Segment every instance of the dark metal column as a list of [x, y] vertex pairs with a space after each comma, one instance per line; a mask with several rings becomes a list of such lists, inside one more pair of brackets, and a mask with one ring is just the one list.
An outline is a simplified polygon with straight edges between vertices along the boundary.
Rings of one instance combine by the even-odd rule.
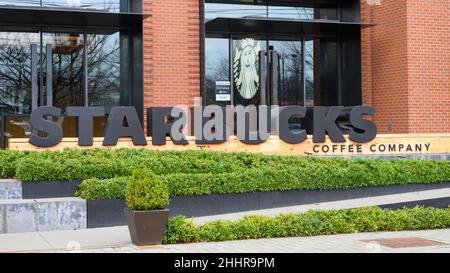
[[52, 62], [53, 58], [52, 51], [52, 45], [47, 43], [46, 48], [46, 93], [47, 101], [46, 105], [49, 106], [53, 106], [53, 101], [52, 82]]
[[260, 99], [259, 104], [261, 105], [265, 105], [267, 104], [267, 100], [266, 91], [267, 93], [266, 86], [266, 81], [267, 77], [266, 74], [267, 72], [266, 67], [267, 69], [266, 62], [266, 51], [262, 50], [259, 53], [259, 60], [260, 80]]
[[270, 101], [271, 105], [279, 105], [278, 96], [278, 73], [279, 61], [279, 57], [278, 53], [274, 50], [272, 50], [271, 53], [271, 84]]
[[88, 74], [87, 55], [87, 36], [86, 32], [84, 32], [83, 37], [84, 48], [83, 49], [83, 81], [84, 101], [84, 106], [88, 107]]
[[38, 77], [37, 78], [38, 68], [38, 61], [37, 44], [32, 44], [31, 47], [31, 92], [32, 102], [31, 107], [32, 105], [32, 110], [36, 109], [38, 106], [38, 81], [37, 83]]

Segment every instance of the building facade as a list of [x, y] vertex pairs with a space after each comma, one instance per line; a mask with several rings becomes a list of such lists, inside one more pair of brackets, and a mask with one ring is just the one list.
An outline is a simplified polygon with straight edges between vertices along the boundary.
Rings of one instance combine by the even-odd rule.
[[[0, 106], [2, 113], [2, 143], [8, 138], [29, 136], [31, 130], [26, 122], [32, 108], [45, 105], [57, 106], [64, 111], [66, 106], [105, 106], [107, 110], [114, 106], [134, 106], [144, 125], [146, 121], [145, 109], [154, 106], [194, 105], [195, 97], [203, 97], [203, 104], [234, 105], [238, 104], [249, 105], [353, 106], [362, 104], [374, 107], [377, 112], [374, 118], [380, 133], [450, 133], [450, 51], [449, 8], [446, 0], [339, 0], [288, 0], [282, 1], [260, 0], [249, 1], [237, 0], [78, 0], [0, 1]], [[65, 136], [76, 136], [76, 120], [61, 116]], [[95, 136], [102, 136], [106, 120], [99, 117], [95, 124]]]
[[[362, 103], [374, 107], [377, 112], [375, 118], [380, 133], [450, 133], [450, 79], [449, 75], [450, 57], [450, 31], [448, 27], [450, 15], [447, 2], [442, 0], [392, 0], [370, 1], [354, 1], [359, 7], [360, 17], [355, 20], [367, 25], [361, 27], [361, 91]], [[219, 15], [237, 17], [241, 16], [237, 12], [222, 10], [216, 7], [222, 3], [237, 3], [250, 1], [186, 1], [145, 1], [145, 10], [153, 15], [144, 22], [145, 64], [145, 106], [153, 105], [168, 106], [175, 102], [181, 104], [193, 104], [193, 98], [209, 89], [203, 75], [209, 73], [208, 64], [215, 66], [206, 59], [202, 69], [202, 57], [208, 54], [208, 47], [215, 49], [214, 39], [208, 40], [208, 15], [215, 12]], [[240, 10], [250, 10], [249, 14], [243, 13], [242, 17], [253, 15], [261, 16], [261, 10], [245, 7]], [[310, 3], [327, 1], [284, 1], [293, 7], [298, 3]], [[359, 85], [359, 78], [349, 84]], [[206, 33], [205, 45], [200, 41]], [[165, 22], [164, 18], [177, 18]], [[167, 62], [173, 58], [181, 61]], [[305, 16], [314, 17], [311, 12]], [[328, 1], [336, 4], [340, 1]], [[341, 1], [345, 4], [353, 1]], [[322, 105], [317, 100], [315, 105]], [[283, 13], [281, 17], [290, 16]], [[157, 24], [162, 20], [165, 24]]]

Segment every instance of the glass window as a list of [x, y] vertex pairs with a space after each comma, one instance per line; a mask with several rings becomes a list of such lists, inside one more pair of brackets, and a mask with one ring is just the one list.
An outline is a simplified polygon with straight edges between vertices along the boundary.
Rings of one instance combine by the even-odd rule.
[[87, 34], [87, 55], [88, 77], [88, 102], [89, 106], [105, 106], [108, 113], [111, 107], [120, 105], [120, 36], [119, 32], [111, 34]]
[[39, 43], [39, 33], [2, 32], [0, 32], [0, 109], [7, 113], [26, 114], [31, 113], [31, 50], [30, 45]]
[[[42, 42], [44, 47], [48, 44], [52, 45], [52, 62], [53, 98], [53, 105], [64, 110], [68, 106], [84, 106], [83, 77], [83, 61], [84, 39], [83, 34], [77, 33], [43, 33], [43, 40]], [[43, 55], [45, 58], [49, 58], [44, 51]], [[47, 81], [43, 81], [44, 85]], [[45, 87], [41, 92], [46, 89]]]
[[63, 8], [90, 9], [99, 11], [116, 12], [120, 12], [120, 0], [41, 0], [0, 0], [0, 6], [4, 5], [7, 6], [29, 6], [38, 7]]
[[314, 74], [315, 76], [314, 69], [314, 40], [310, 39], [306, 40], [305, 41], [304, 47], [305, 53], [304, 67], [305, 79], [305, 106], [309, 107], [314, 106], [314, 85], [315, 81]]
[[324, 6], [319, 9], [319, 19], [330, 20], [338, 20], [338, 10], [336, 6]]
[[[270, 48], [277, 54], [272, 54], [278, 58], [277, 62], [272, 61], [273, 64], [276, 63], [277, 67], [272, 67], [272, 70], [277, 73], [276, 77], [278, 80], [276, 86], [277, 87], [278, 103], [280, 106], [297, 105], [303, 105], [303, 94], [301, 85], [302, 83], [302, 45], [301, 41], [270, 41]], [[273, 83], [271, 88], [274, 88]]]
[[293, 19], [304, 20], [320, 19], [331, 20], [337, 20], [338, 18], [337, 9], [338, 11], [337, 5], [322, 5], [314, 7], [312, 5], [298, 4], [289, 1], [285, 2], [281, 1], [277, 1], [268, 5], [235, 4], [229, 3], [225, 4], [217, 3], [205, 3], [205, 17], [207, 21], [218, 17], [231, 18], [259, 17], [266, 18]]
[[205, 19], [212, 19], [220, 17], [231, 18], [257, 17], [267, 17], [267, 6], [263, 5], [253, 5], [231, 4], [225, 4], [209, 3], [205, 3]]
[[223, 105], [227, 105], [231, 103], [231, 94], [230, 71], [229, 66], [230, 62], [229, 55], [229, 39], [225, 38], [207, 38], [205, 52], [206, 52], [205, 65], [206, 97], [205, 95], [206, 105], [212, 104]]
[[339, 84], [338, 75], [338, 43], [336, 39], [328, 38], [321, 38], [316, 46], [320, 48], [320, 56], [317, 58], [320, 65], [318, 65], [317, 73], [319, 73], [320, 81], [320, 92], [320, 105], [325, 106], [330, 106], [341, 105], [339, 101], [339, 95], [338, 88]]
[[42, 5], [45, 7], [64, 8], [68, 8], [89, 9], [102, 11], [115, 12], [120, 12], [120, 0], [42, 0]]
[[314, 19], [314, 8], [306, 7], [302, 7], [280, 6], [269, 6], [268, 9], [268, 16], [271, 18], [292, 19]]
[[[216, 99], [217, 90], [227, 89], [225, 86], [231, 78], [232, 92], [232, 105], [254, 105], [271, 102], [282, 106], [293, 105], [302, 105], [309, 107], [316, 105], [339, 105], [339, 73], [338, 56], [339, 40], [334, 38], [334, 34], [327, 38], [323, 34], [313, 38], [307, 36], [300, 28], [295, 35], [282, 35], [268, 25], [268, 30], [257, 28], [251, 29], [252, 33], [245, 33], [241, 30], [231, 29], [231, 35], [226, 28], [221, 34], [217, 29], [207, 33], [205, 58], [206, 90], [205, 95], [207, 104], [218, 103]], [[208, 21], [217, 17], [240, 18], [259, 17], [280, 20], [339, 20], [338, 10], [340, 2], [325, 1], [259, 0], [232, 0], [228, 1], [206, 0], [205, 8], [206, 28], [208, 32]], [[231, 45], [229, 39], [211, 37], [220, 37], [231, 36]]]
[[339, 83], [338, 78], [338, 43], [336, 39], [326, 38], [310, 39], [305, 40], [305, 84], [306, 106], [312, 106], [316, 105], [325, 106], [331, 106], [340, 105], [339, 100], [338, 87]]
[[40, 1], [32, 0], [0, 0], [0, 6], [4, 6], [2, 5], [9, 6], [40, 6]]

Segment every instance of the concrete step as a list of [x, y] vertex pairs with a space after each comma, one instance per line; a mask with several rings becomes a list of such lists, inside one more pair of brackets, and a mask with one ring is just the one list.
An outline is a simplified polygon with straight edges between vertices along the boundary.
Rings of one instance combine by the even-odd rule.
[[8, 233], [31, 232], [40, 231], [63, 230], [68, 230], [83, 229], [87, 228], [87, 215], [86, 200], [79, 198], [52, 198], [50, 199], [29, 199], [25, 200], [19, 199], [6, 199], [0, 200], [0, 233]]
[[7, 179], [0, 179], [0, 199], [21, 199], [22, 197], [22, 185], [21, 181], [17, 180]]

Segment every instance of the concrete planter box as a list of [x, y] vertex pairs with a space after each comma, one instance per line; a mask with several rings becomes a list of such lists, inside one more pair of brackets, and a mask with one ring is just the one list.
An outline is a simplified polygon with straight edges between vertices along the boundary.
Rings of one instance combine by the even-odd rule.
[[85, 229], [87, 226], [87, 217], [86, 200], [80, 198], [68, 197], [69, 198], [35, 199], [26, 199], [17, 200], [13, 199], [5, 200], [0, 200], [0, 233], [35, 232], [39, 231], [64, 230]]
[[[351, 199], [403, 193], [414, 191], [439, 189], [449, 187], [450, 183], [445, 183], [441, 184], [424, 184], [398, 185], [382, 187], [374, 187], [340, 190], [329, 190], [323, 191], [315, 190], [287, 191], [263, 192], [232, 194], [177, 197], [171, 198], [169, 209], [170, 209], [170, 216], [183, 215], [187, 217], [198, 217], [255, 210], [302, 205], [323, 202], [327, 202]], [[127, 224], [124, 214], [124, 210], [126, 206], [125, 200], [120, 199], [114, 200], [103, 200], [87, 201], [87, 228], [94, 228], [125, 225]], [[438, 207], [442, 207], [443, 204], [448, 206], [448, 200], [441, 200], [437, 199], [424, 202], [423, 205], [430, 205]], [[407, 206], [412, 206], [421, 205], [414, 203], [403, 205]], [[390, 208], [397, 208], [395, 204], [387, 206]]]
[[73, 197], [78, 188], [82, 181], [78, 180], [74, 180], [70, 181], [42, 181], [26, 182], [22, 182], [22, 199], [29, 199], [52, 198], [69, 197]]

